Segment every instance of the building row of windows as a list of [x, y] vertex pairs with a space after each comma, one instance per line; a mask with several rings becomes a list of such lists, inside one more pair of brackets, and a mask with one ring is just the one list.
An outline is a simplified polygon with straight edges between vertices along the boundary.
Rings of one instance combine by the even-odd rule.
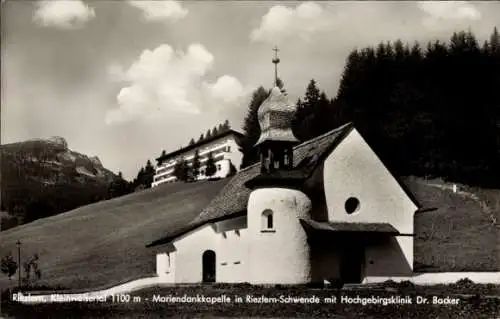
[[[208, 149], [209, 150], [204, 150], [200, 152], [200, 161], [206, 161], [208, 158], [208, 154], [211, 153], [214, 157], [219, 154], [223, 153], [227, 153], [231, 151], [231, 146], [223, 146], [223, 147], [212, 150]], [[173, 160], [171, 160], [166, 164], [163, 163], [164, 166], [163, 169], [166, 169], [172, 166], [174, 166], [177, 161], [177, 159]], [[194, 157], [194, 155], [190, 155], [190, 158], [186, 161], [192, 161]]]
[[[172, 173], [173, 175], [174, 168], [170, 167], [171, 168], [165, 168], [159, 169], [156, 171], [156, 175], [165, 174], [163, 173], [169, 172], [171, 176]], [[221, 155], [214, 156], [214, 161], [216, 162], [224, 159], [224, 154], [219, 154]], [[188, 166], [192, 165], [192, 161], [187, 161]], [[200, 163], [206, 162], [206, 160], [200, 160]]]
[[[157, 176], [154, 178], [154, 182], [158, 182], [166, 179], [174, 177], [173, 173], [173, 169], [169, 174], [161, 175], [162, 176]], [[206, 167], [202, 167], [200, 170], [200, 176], [198, 177], [204, 177]], [[221, 164], [216, 164], [216, 170], [219, 171], [223, 168], [222, 167]], [[171, 180], [175, 182], [175, 178]]]
[[[173, 165], [174, 167], [176, 163], [176, 161], [173, 162], [157, 170], [156, 174], [161, 174], [166, 172], [169, 170], [173, 169]], [[223, 150], [219, 150], [215, 152], [212, 152], [212, 157], [213, 155], [215, 162], [224, 158], [224, 154], [222, 154], [228, 151]], [[204, 157], [200, 157], [200, 162], [202, 163], [207, 161], [208, 160], [208, 156], [202, 156]], [[188, 163], [189, 166], [193, 162], [194, 158], [191, 158], [185, 161]], [[229, 145], [224, 149], [230, 149]]]

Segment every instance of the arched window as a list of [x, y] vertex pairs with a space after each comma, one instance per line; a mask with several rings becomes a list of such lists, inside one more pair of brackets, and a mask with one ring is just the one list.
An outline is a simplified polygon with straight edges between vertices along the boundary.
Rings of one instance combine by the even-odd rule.
[[267, 209], [263, 211], [262, 216], [262, 228], [263, 230], [267, 230], [274, 229], [274, 223], [273, 214], [272, 210], [268, 209]]

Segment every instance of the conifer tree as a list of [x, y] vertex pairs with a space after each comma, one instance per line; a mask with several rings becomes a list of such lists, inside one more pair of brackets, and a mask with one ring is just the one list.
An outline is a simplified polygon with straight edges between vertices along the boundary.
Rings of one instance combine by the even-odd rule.
[[395, 60], [398, 61], [402, 61], [405, 57], [405, 48], [403, 42], [399, 39], [394, 42], [394, 52]]
[[211, 177], [216, 174], [217, 169], [214, 158], [212, 153], [210, 152], [208, 155], [208, 156], [205, 169], [205, 175], [210, 178]]
[[109, 199], [125, 195], [131, 192], [131, 187], [127, 181], [123, 179], [123, 176], [121, 171], [119, 172], [118, 173], [117, 178], [111, 182], [108, 188], [108, 193], [106, 198]]
[[174, 170], [173, 175], [180, 181], [187, 182], [189, 178], [189, 167], [187, 162], [182, 156], [177, 162], [174, 167]]
[[145, 177], [145, 171], [144, 167], [141, 167], [133, 183], [135, 189], [136, 188], [140, 186], [140, 185], [144, 185]]
[[193, 179], [197, 179], [199, 177], [201, 164], [200, 162], [200, 158], [199, 151], [195, 149], [195, 153], [193, 158], [193, 162], [191, 168], [191, 173], [193, 177]]
[[[240, 168], [244, 168], [257, 162], [258, 162], [259, 158], [255, 144], [258, 140], [261, 132], [257, 114], [259, 107], [269, 95], [268, 91], [261, 86], [253, 92], [252, 98], [243, 124], [244, 137], [240, 141], [239, 149], [243, 156], [241, 166]], [[230, 127], [227, 119], [223, 126]]]
[[330, 101], [324, 92], [321, 93], [316, 84], [316, 82], [313, 78], [309, 83], [303, 100], [298, 100], [297, 110], [292, 124], [293, 130], [297, 138], [301, 141], [305, 141], [324, 133], [332, 126], [332, 113], [330, 110]]
[[144, 171], [144, 184], [145, 188], [151, 188], [151, 184], [153, 183], [155, 173], [155, 169], [150, 160], [148, 158]]
[[316, 105], [320, 98], [320, 91], [317, 87], [315, 79], [311, 79], [307, 87], [304, 99], [304, 103], [303, 103], [306, 108], [309, 107], [313, 107]]
[[500, 58], [500, 35], [496, 26], [494, 29], [491, 35], [490, 34], [489, 45], [490, 54], [495, 57]]

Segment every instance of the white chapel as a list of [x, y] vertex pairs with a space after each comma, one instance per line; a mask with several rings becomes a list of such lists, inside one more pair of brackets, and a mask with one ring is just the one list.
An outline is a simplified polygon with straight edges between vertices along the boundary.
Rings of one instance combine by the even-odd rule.
[[413, 197], [381, 161], [353, 125], [349, 123], [309, 141], [300, 143], [292, 132], [291, 123], [296, 107], [289, 102], [287, 93], [275, 86], [257, 111], [262, 134], [255, 146], [260, 154], [260, 162], [236, 173], [194, 220], [148, 245], [157, 249], [157, 273], [165, 282], [180, 283], [213, 282], [263, 284], [299, 284], [339, 280], [344, 283], [361, 283], [375, 277], [409, 276], [413, 270], [414, 214], [420, 207]]

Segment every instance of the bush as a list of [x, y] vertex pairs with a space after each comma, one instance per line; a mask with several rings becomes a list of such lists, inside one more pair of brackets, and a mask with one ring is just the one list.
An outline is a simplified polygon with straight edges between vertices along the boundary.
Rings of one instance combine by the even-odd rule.
[[406, 281], [401, 281], [398, 285], [400, 286], [398, 287], [405, 288], [414, 288], [415, 286], [416, 285], [412, 282], [408, 280], [404, 280]]
[[383, 284], [382, 283], [383, 287], [392, 288], [396, 288], [398, 287], [398, 283], [394, 282], [396, 281], [390, 280], [386, 280]]
[[11, 254], [7, 254], [9, 255], [3, 257], [1, 260], [1, 272], [8, 276], [10, 281], [11, 278], [16, 272], [18, 268], [18, 264], [14, 261], [13, 257]]
[[466, 277], [461, 279], [456, 282], [457, 287], [466, 287], [464, 288], [470, 287], [474, 285], [474, 282], [468, 278]]

